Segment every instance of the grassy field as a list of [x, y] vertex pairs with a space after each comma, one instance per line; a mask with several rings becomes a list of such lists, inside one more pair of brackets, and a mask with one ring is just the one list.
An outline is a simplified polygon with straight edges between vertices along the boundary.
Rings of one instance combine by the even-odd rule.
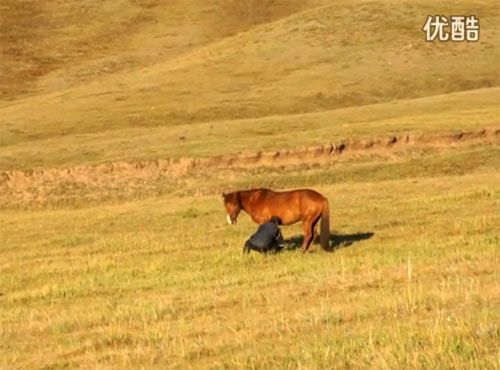
[[[494, 368], [498, 366], [499, 315], [498, 264], [500, 189], [498, 154], [494, 166], [462, 175], [407, 176], [396, 180], [377, 180], [376, 171], [368, 171], [364, 181], [339, 180], [335, 185], [319, 184], [313, 186], [330, 197], [336, 253], [324, 253], [316, 245], [316, 252], [305, 256], [293, 248], [300, 226], [284, 228], [289, 250], [277, 256], [241, 255], [242, 243], [255, 227], [246, 215], [237, 227], [226, 226], [220, 196], [157, 197], [147, 200], [73, 209], [63, 208], [33, 211], [5, 211], [1, 213], [2, 262], [1, 367], [51, 368], [72, 367], [136, 367], [295, 368]], [[290, 186], [303, 185], [303, 181], [288, 178]], [[463, 162], [452, 165], [459, 170]]]
[[[0, 1], [0, 324], [0, 369], [122, 368], [305, 369], [498, 369], [500, 365], [500, 26], [500, 5], [493, 1], [360, 1], [294, 0], [134, 1]], [[329, 197], [333, 254], [315, 245], [311, 254], [299, 253], [301, 225], [285, 226], [286, 250], [276, 255], [242, 254], [242, 245], [257, 226], [243, 213], [236, 227], [227, 225], [221, 192], [263, 186], [278, 189], [310, 187]], [[424, 43], [421, 28], [428, 14], [476, 14], [482, 23], [480, 43]], [[315, 147], [344, 144], [345, 150], [315, 155]]]

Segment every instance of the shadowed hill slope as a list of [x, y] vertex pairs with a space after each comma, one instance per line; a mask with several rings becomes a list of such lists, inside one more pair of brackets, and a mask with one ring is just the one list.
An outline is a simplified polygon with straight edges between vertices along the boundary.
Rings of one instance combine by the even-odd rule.
[[170, 59], [204, 45], [246, 30], [255, 25], [273, 20], [321, 3], [319, 0], [268, 1], [256, 0], [244, 3], [234, 0], [221, 0], [206, 2], [179, 0], [165, 2], [157, 0], [139, 1], [134, 0], [104, 1], [91, 0], [86, 2], [33, 0], [20, 2], [16, 0], [1, 0], [0, 5], [0, 43], [2, 54], [2, 72], [0, 76], [0, 98], [10, 100], [29, 94], [44, 93], [63, 89], [93, 80], [105, 75], [147, 67]]

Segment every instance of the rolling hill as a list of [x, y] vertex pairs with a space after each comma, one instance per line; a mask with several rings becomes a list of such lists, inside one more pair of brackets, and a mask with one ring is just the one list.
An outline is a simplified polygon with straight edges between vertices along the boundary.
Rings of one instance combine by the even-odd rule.
[[[247, 9], [235, 1], [227, 4], [197, 5], [193, 3], [175, 2], [166, 7], [154, 2], [138, 3], [90, 2], [81, 9], [72, 1], [51, 21], [46, 40], [29, 47], [17, 58], [12, 46], [9, 67], [30, 64], [29, 55], [59, 50], [57, 61], [46, 67], [33, 65], [38, 74], [32, 78], [18, 78], [32, 86], [24, 95], [16, 82], [2, 84], [12, 91], [1, 105], [0, 143], [2, 147], [54, 138], [76, 138], [82, 134], [110, 132], [112, 137], [119, 137], [121, 130], [134, 128], [147, 134], [151, 128], [292, 114], [301, 114], [406, 99], [417, 98], [498, 85], [499, 80], [500, 7], [490, 2], [462, 3], [416, 2], [334, 2], [326, 5], [313, 2], [294, 2], [289, 6], [276, 1], [271, 9], [259, 1], [249, 3]], [[437, 13], [444, 3], [451, 13], [473, 13], [480, 16], [484, 30], [480, 43], [424, 43], [421, 28], [426, 17], [416, 15]], [[73, 34], [64, 28], [79, 11], [89, 15], [80, 17]], [[44, 19], [51, 13], [50, 2], [37, 2], [42, 9], [37, 14]], [[107, 21], [112, 12], [124, 8], [116, 22], [126, 31]], [[12, 38], [11, 44], [21, 43], [13, 26], [2, 39]], [[175, 27], [175, 22], [191, 25], [191, 32], [184, 32]], [[230, 24], [219, 29], [216, 23], [219, 18]], [[232, 17], [223, 16], [213, 9], [225, 9]], [[33, 16], [18, 10], [22, 20]], [[77, 54], [81, 45], [87, 45], [82, 55]], [[205, 32], [209, 24], [216, 30]], [[190, 24], [191, 17], [201, 21]], [[169, 51], [162, 52], [159, 43]], [[36, 27], [26, 34], [36, 33]], [[17, 73], [3, 73], [5, 77]]]

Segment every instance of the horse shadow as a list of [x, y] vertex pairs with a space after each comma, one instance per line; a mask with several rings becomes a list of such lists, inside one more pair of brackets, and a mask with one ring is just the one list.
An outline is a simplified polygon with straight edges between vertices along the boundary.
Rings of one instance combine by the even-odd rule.
[[[351, 246], [355, 243], [360, 241], [369, 239], [374, 236], [374, 232], [362, 232], [364, 233], [344, 234], [331, 234], [329, 239], [330, 243], [331, 251]], [[302, 244], [303, 240], [303, 235], [297, 235], [289, 238], [284, 239], [285, 246], [284, 250], [294, 250], [300, 248]], [[314, 244], [319, 244], [319, 237], [315, 237]]]

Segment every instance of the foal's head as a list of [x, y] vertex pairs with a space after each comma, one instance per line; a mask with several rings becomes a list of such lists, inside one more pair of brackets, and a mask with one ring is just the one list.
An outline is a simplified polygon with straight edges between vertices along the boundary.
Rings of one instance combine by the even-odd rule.
[[234, 225], [237, 223], [237, 218], [242, 208], [241, 201], [241, 196], [239, 192], [232, 192], [234, 193], [223, 194], [224, 203], [227, 213], [227, 223]]

